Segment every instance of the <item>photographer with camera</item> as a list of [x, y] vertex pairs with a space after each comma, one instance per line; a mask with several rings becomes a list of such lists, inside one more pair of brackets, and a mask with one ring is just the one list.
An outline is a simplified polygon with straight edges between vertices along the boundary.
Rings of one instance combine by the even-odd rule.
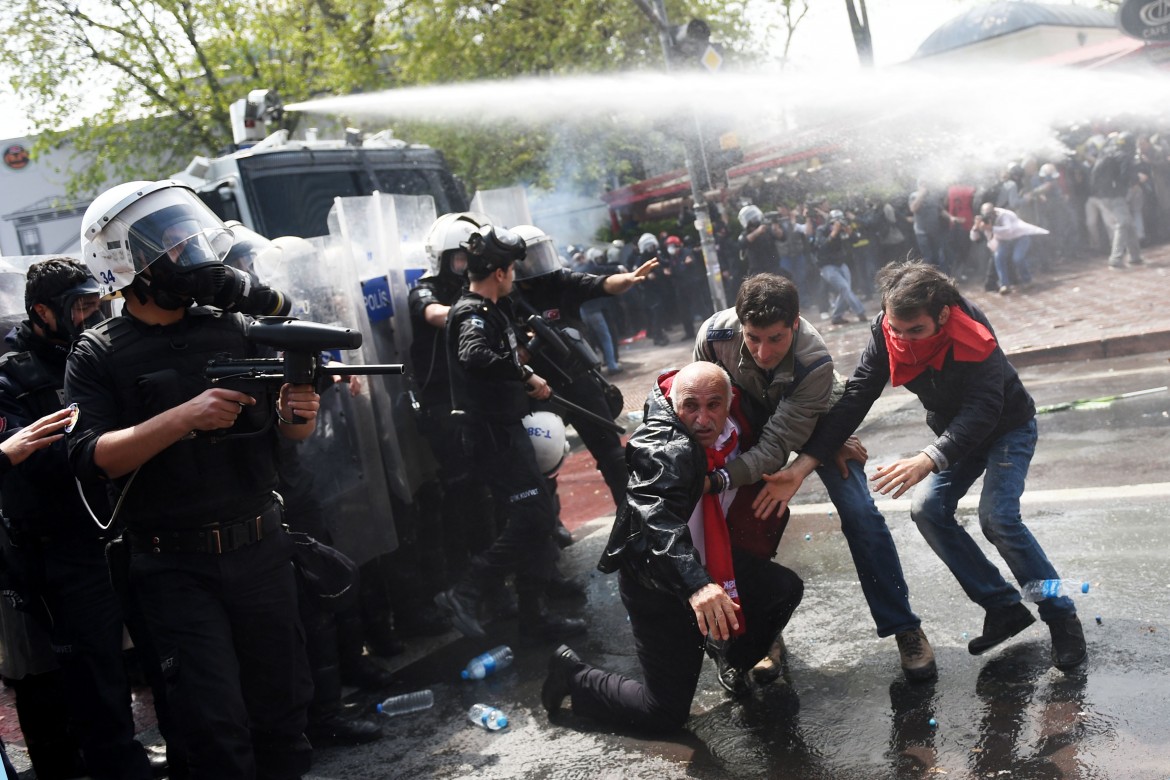
[[846, 323], [844, 316], [847, 310], [852, 311], [861, 323], [866, 321], [865, 308], [852, 289], [852, 275], [850, 265], [854, 236], [842, 210], [834, 209], [829, 212], [828, 222], [817, 228], [814, 242], [816, 263], [822, 279], [830, 291], [831, 324], [841, 325]]
[[[227, 276], [222, 261], [233, 241], [230, 232], [190, 189], [174, 181], [124, 183], [102, 193], [88, 208], [82, 222], [82, 250], [103, 295], [123, 294], [125, 312], [84, 333], [68, 358], [65, 382], [66, 397], [77, 405], [77, 423], [67, 437], [71, 467], [82, 482], [106, 481], [117, 519], [125, 524], [129, 560], [120, 571], [112, 554], [112, 574], [126, 576], [156, 642], [167, 678], [168, 698], [187, 747], [191, 778], [297, 778], [309, 771], [312, 748], [303, 735], [312, 688], [292, 562], [294, 545], [282, 527], [282, 508], [277, 500], [276, 435], [302, 441], [313, 432], [320, 399], [310, 384], [283, 384], [275, 392], [253, 395], [213, 385], [204, 373], [211, 359], [267, 357], [269, 350], [246, 338], [247, 318], [211, 307]], [[230, 428], [249, 436], [223, 436]]]
[[738, 219], [744, 229], [740, 236], [739, 243], [742, 257], [747, 267], [746, 276], [750, 276], [760, 273], [775, 273], [788, 276], [782, 267], [780, 253], [777, 242], [785, 239], [785, 231], [780, 221], [778, 212], [769, 212], [765, 214], [757, 205], [747, 205], [739, 210]]

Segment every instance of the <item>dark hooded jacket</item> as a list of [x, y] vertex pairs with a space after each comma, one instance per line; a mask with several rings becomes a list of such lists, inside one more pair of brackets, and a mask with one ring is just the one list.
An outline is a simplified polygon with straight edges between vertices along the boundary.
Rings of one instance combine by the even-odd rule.
[[[982, 451], [1005, 434], [1027, 423], [1035, 414], [1034, 402], [998, 344], [990, 356], [979, 362], [955, 361], [953, 348], [949, 349], [941, 369], [928, 368], [904, 386], [918, 397], [927, 413], [927, 424], [936, 436], [933, 446], [950, 465], [965, 456]], [[803, 451], [825, 463], [830, 463], [837, 450], [861, 423], [890, 380], [889, 354], [882, 330], [882, 313], [871, 322], [871, 338], [852, 377], [848, 381], [844, 395], [819, 422]], [[987, 327], [994, 337], [994, 330], [984, 313], [964, 297], [958, 305], [968, 316]]]
[[646, 400], [643, 421], [627, 442], [626, 457], [629, 479], [625, 496], [619, 508], [609, 541], [598, 565], [602, 572], [611, 573], [620, 569], [644, 586], [675, 594], [683, 602], [699, 589], [713, 582], [703, 566], [693, 545], [687, 522], [701, 496], [707, 464], [705, 449], [684, 427], [663, 392], [663, 382], [674, 372], [661, 376]]

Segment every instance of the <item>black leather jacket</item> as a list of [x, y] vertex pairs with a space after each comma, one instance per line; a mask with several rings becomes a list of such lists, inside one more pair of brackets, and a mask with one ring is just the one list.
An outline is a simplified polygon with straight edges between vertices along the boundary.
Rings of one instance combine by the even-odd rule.
[[631, 436], [625, 449], [629, 479], [625, 497], [619, 508], [609, 541], [598, 565], [600, 571], [610, 573], [620, 569], [648, 587], [674, 594], [684, 602], [696, 591], [712, 582], [693, 545], [687, 522], [700, 498], [707, 464], [704, 448], [689, 434], [656, 383], [645, 404], [643, 422]]

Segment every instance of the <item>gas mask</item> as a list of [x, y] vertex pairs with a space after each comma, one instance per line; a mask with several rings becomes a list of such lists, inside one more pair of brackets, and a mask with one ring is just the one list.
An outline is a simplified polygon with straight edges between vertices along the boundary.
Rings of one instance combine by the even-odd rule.
[[221, 261], [204, 234], [198, 233], [177, 243], [148, 264], [144, 270], [135, 277], [134, 285], [141, 301], [143, 293], [148, 293], [157, 305], [168, 310], [178, 310], [193, 305], [207, 305], [215, 302], [217, 294], [224, 285], [227, 275], [227, 268]]
[[[100, 301], [97, 283], [90, 277], [83, 282], [51, 298], [45, 303], [53, 313], [56, 325], [50, 329], [47, 323], [31, 311], [30, 318], [44, 329], [46, 335], [50, 340], [65, 344], [71, 344], [79, 338], [83, 331], [98, 324], [108, 317], [108, 308]], [[80, 320], [75, 322], [75, 311], [83, 316]]]

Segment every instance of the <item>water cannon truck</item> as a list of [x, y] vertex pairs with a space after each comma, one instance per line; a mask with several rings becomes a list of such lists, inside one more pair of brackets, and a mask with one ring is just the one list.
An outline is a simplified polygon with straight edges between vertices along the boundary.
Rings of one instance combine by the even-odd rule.
[[375, 192], [433, 197], [437, 214], [468, 209], [466, 192], [449, 169], [442, 154], [429, 146], [406, 143], [387, 130], [367, 137], [357, 129], [347, 128], [342, 139], [321, 140], [315, 128], [308, 128], [303, 139], [293, 140], [286, 128], [268, 132], [282, 118], [285, 108], [274, 90], [254, 90], [229, 108], [236, 151], [216, 158], [196, 156], [185, 170], [170, 177], [190, 186], [222, 220], [237, 220], [265, 237], [294, 236], [309, 238], [328, 234], [327, 217], [335, 197], [369, 195]]

